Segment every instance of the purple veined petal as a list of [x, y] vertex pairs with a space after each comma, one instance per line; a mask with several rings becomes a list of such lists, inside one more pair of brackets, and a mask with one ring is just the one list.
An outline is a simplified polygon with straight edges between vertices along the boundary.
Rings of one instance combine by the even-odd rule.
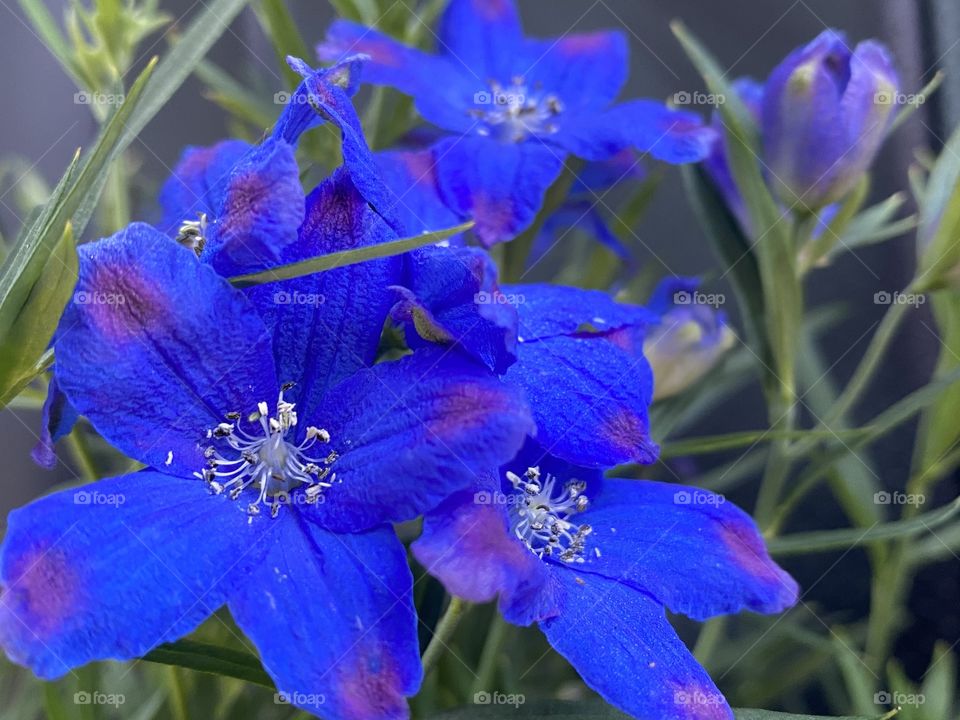
[[94, 660], [131, 660], [142, 656], [158, 645], [187, 635], [222, 604], [267, 549], [262, 539], [272, 531], [269, 522], [250, 522], [241, 509], [222, 498], [211, 497], [204, 482], [145, 471], [50, 495], [12, 513], [0, 553], [0, 644], [11, 659], [32, 669], [39, 677], [50, 680]]
[[641, 720], [733, 720], [733, 714], [726, 700], [671, 627], [660, 604], [646, 594], [607, 578], [580, 572], [574, 567], [555, 566], [553, 573], [558, 589], [560, 612], [557, 617], [542, 622], [540, 626], [552, 646], [569, 661], [588, 685], [614, 706]]
[[[286, 394], [288, 400], [297, 404], [298, 413], [304, 420], [303, 427], [320, 421], [327, 390], [359, 370], [373, 365], [385, 319], [396, 297], [388, 288], [400, 279], [402, 261], [399, 256], [369, 261], [289, 280], [258, 285], [248, 290], [247, 294], [273, 335], [273, 351], [280, 383], [295, 383]], [[307, 213], [297, 243], [289, 247], [283, 259], [285, 263], [397, 239], [395, 234], [359, 193], [346, 169], [341, 167], [319, 185], [307, 198]]]
[[[462, 218], [451, 210], [441, 199], [437, 179], [436, 156], [431, 148], [417, 150], [397, 150], [375, 153], [377, 166], [384, 181], [394, 194], [393, 206], [404, 220], [404, 236], [408, 237], [425, 232], [430, 232], [454, 226], [462, 222]], [[451, 244], [456, 243], [460, 236], [448, 239]]]
[[67, 306], [56, 336], [56, 380], [77, 412], [87, 417], [100, 434], [124, 453], [152, 467], [186, 477], [205, 466], [202, 447], [207, 430], [222, 422], [228, 412], [252, 413], [259, 401], [271, 402], [279, 395], [268, 332], [251, 304], [210, 267], [199, 261], [194, 253], [145, 224], [134, 224], [109, 238], [81, 246], [79, 279], [73, 301]]
[[268, 540], [268, 551], [246, 583], [236, 589], [228, 603], [238, 625], [255, 644], [266, 669], [278, 686], [280, 700], [330, 720], [401, 720], [409, 716], [405, 697], [416, 693], [422, 677], [417, 636], [417, 622], [412, 595], [412, 579], [403, 547], [389, 526], [358, 534], [337, 535], [314, 525], [293, 510]]
[[473, 232], [485, 247], [512, 239], [531, 224], [542, 205], [545, 192], [560, 174], [564, 164], [564, 154], [536, 140], [514, 143], [506, 143], [476, 135], [441, 140], [434, 148], [437, 159], [437, 180], [443, 202], [460, 216], [471, 218], [476, 222]]
[[627, 148], [650, 154], [653, 158], [672, 164], [682, 164], [700, 161], [709, 155], [716, 135], [715, 130], [704, 123], [698, 115], [684, 111], [673, 110], [658, 101], [637, 99], [618, 104], [603, 112], [585, 114], [580, 117], [559, 122], [559, 131], [549, 141], [577, 156], [589, 160], [606, 160]]
[[516, 359], [517, 325], [517, 311], [508, 302], [501, 302], [502, 294], [496, 284], [496, 266], [487, 253], [477, 248], [461, 247], [428, 247], [409, 254], [406, 260], [405, 287], [397, 288], [400, 300], [390, 313], [396, 322], [406, 323], [408, 343], [413, 348], [428, 343], [457, 346], [498, 374], [502, 374]]
[[78, 418], [78, 414], [60, 388], [54, 371], [51, 375], [46, 398], [43, 405], [40, 438], [31, 452], [31, 456], [35, 463], [46, 469], [53, 469], [56, 463], [56, 456], [53, 444], [70, 433]]
[[380, 363], [345, 380], [326, 394], [323, 420], [310, 420], [330, 431], [330, 448], [339, 454], [332, 467], [337, 477], [323, 504], [316, 505], [313, 517], [326, 528], [338, 531], [358, 531], [383, 523], [412, 519], [440, 503], [448, 495], [473, 483], [482, 469], [494, 467], [513, 456], [533, 427], [526, 404], [515, 389], [503, 383], [486, 368], [453, 349], [423, 348], [399, 360]]

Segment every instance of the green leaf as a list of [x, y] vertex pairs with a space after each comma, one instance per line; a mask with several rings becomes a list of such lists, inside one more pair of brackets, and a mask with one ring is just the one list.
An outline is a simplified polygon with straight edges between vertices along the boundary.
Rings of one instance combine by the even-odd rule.
[[248, 653], [205, 643], [188, 640], [181, 640], [177, 642], [161, 645], [146, 655], [142, 659], [155, 663], [185, 668], [206, 673], [234, 678], [273, 689], [274, 683], [264, 670], [259, 660], [254, 656]]
[[[487, 718], [501, 720], [505, 717], [518, 718], [524, 720], [549, 720], [553, 718], [575, 718], [587, 720], [629, 720], [629, 716], [610, 706], [598, 701], [569, 702], [552, 700], [518, 704], [493, 704], [491, 693], [478, 693], [481, 699], [486, 698], [488, 703], [477, 702], [473, 705], [450, 710], [435, 716], [439, 720], [470, 720]], [[734, 709], [735, 720], [881, 720], [877, 718], [855, 717], [850, 716], [834, 717], [789, 714], [755, 709]], [[509, 697], [500, 692], [499, 698]]]
[[78, 275], [78, 259], [71, 226], [68, 222], [60, 240], [54, 248], [44, 268], [15, 319], [3, 338], [4, 342], [0, 347], [0, 400], [13, 396], [35, 376], [39, 361], [43, 356], [59, 322], [60, 317], [74, 290]]
[[788, 211], [782, 211], [768, 189], [760, 166], [758, 130], [747, 108], [731, 85], [717, 62], [680, 21], [673, 21], [671, 28], [692, 62], [703, 77], [710, 92], [725, 99], [718, 109], [725, 129], [727, 153], [732, 174], [749, 214], [752, 231], [752, 252], [756, 255], [764, 300], [764, 324], [767, 341], [774, 362], [776, 399], [782, 407], [773, 408], [776, 416], [786, 413], [794, 401], [794, 366], [795, 344], [802, 319], [802, 293], [796, 270], [796, 253], [793, 240], [793, 224]]
[[920, 102], [909, 103], [899, 111], [892, 121], [888, 134], [899, 128], [902, 124], [914, 114], [939, 87], [942, 83], [947, 74], [943, 70], [938, 70], [933, 77], [915, 96]]
[[[799, 271], [801, 276], [821, 263], [835, 247], [842, 242], [842, 236], [852, 221], [859, 212], [868, 196], [870, 188], [869, 176], [865, 174], [857, 186], [840, 205], [834, 217], [816, 238], [812, 239], [801, 248], [799, 259]], [[818, 227], [817, 216], [811, 216], [810, 221], [813, 227]]]
[[785, 431], [769, 430], [747, 431], [673, 441], [663, 445], [660, 458], [670, 458], [713, 453], [744, 447], [751, 447], [762, 443], [783, 440], [818, 440], [854, 439], [871, 432], [869, 427], [836, 431], [828, 430], [805, 430]]
[[773, 555], [783, 556], [852, 548], [896, 538], [910, 537], [930, 532], [948, 522], [960, 513], [960, 498], [946, 506], [912, 518], [873, 526], [866, 529], [856, 528], [798, 533], [768, 540], [768, 548]]
[[398, 255], [423, 246], [435, 244], [454, 235], [464, 232], [474, 226], [471, 221], [454, 227], [389, 242], [329, 254], [255, 273], [231, 277], [230, 282], [237, 287], [244, 287], [300, 277], [322, 271], [354, 264], [370, 260]]

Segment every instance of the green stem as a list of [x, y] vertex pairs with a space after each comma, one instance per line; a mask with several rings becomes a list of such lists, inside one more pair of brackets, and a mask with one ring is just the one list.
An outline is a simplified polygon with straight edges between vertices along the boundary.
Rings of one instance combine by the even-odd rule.
[[80, 470], [82, 479], [88, 482], [98, 479], [98, 474], [87, 439], [80, 427], [76, 427], [67, 437], [67, 442], [71, 453]]
[[693, 651], [694, 655], [701, 665], [709, 667], [711, 657], [723, 638], [727, 620], [725, 616], [719, 616], [711, 619], [704, 624], [698, 636]]
[[895, 303], [890, 305], [852, 377], [821, 425], [828, 426], [835, 420], [847, 414], [857, 401], [870, 382], [910, 305], [903, 303]]
[[186, 698], [180, 671], [177, 667], [169, 666], [168, 671], [170, 690], [169, 701], [172, 713], [176, 720], [186, 720], [189, 716], [187, 711]]
[[471, 697], [477, 693], [487, 689], [491, 686], [499, 655], [505, 639], [509, 625], [498, 613], [489, 627], [486, 641], [481, 654], [476, 679], [470, 693]]
[[448, 642], [451, 638], [464, 614], [469, 607], [469, 603], [455, 596], [452, 596], [447, 608], [435, 627], [433, 635], [421, 659], [424, 675], [428, 674], [445, 651]]

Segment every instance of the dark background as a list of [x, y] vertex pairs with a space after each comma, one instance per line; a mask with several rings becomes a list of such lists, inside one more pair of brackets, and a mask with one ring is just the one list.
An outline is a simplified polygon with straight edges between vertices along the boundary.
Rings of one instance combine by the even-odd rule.
[[[676, 91], [701, 89], [702, 85], [667, 27], [672, 18], [680, 18], [711, 48], [732, 77], [748, 74], [762, 79], [785, 54], [829, 26], [847, 30], [851, 43], [874, 36], [891, 46], [898, 59], [904, 93], [916, 92], [938, 67], [956, 70], [939, 95], [893, 136], [880, 158], [873, 191], [877, 201], [907, 186], [907, 169], [917, 147], [937, 148], [960, 115], [960, 11], [953, 0], [939, 5], [911, 0], [727, 0], [711, 3], [700, 0], [519, 0], [528, 33], [552, 37], [569, 31], [617, 27], [627, 30], [632, 50], [631, 76], [623, 97], [671, 97]], [[0, 158], [20, 155], [51, 181], [58, 179], [76, 147], [90, 142], [96, 128], [87, 108], [73, 103], [74, 86], [24, 20], [14, 0], [0, 1]], [[808, 287], [811, 304], [846, 301], [853, 310], [827, 337], [827, 354], [837, 380], [850, 374], [884, 308], [871, 303], [876, 290], [899, 290], [909, 281], [914, 261], [913, 240], [909, 236], [847, 257], [813, 276]], [[202, 97], [200, 83], [191, 79], [132, 146], [137, 175], [149, 181], [141, 213], [149, 213], [152, 191], [168, 173], [185, 144], [209, 144], [226, 135], [223, 113]], [[684, 198], [678, 174], [672, 171], [636, 235], [656, 253], [643, 260], [663, 266], [661, 273], [695, 274], [710, 271], [716, 263]], [[914, 592], [915, 625], [902, 638], [899, 653], [914, 676], [926, 667], [934, 639], [960, 640], [958, 563], [954, 562], [928, 568], [918, 579]], [[35, 412], [8, 410], [0, 413], [0, 511], [3, 515], [54, 485], [76, 477], [66, 464], [48, 473], [32, 465], [27, 454], [35, 441], [38, 419]], [[860, 411], [866, 418], [927, 381], [939, 348], [926, 309], [912, 312], [879, 378]], [[211, 57], [241, 80], [276, 90], [282, 86], [273, 55], [248, 9], [216, 46]], [[867, 597], [866, 568], [856, 553], [817, 585], [817, 600], [829, 607], [865, 612]], [[912, 434], [904, 430], [876, 448], [874, 459], [884, 485], [902, 488], [909, 468]], [[757, 394], [730, 404], [702, 423], [712, 433], [764, 426], [764, 409]], [[326, 2], [290, 0], [308, 43], [319, 41], [334, 13]], [[0, 187], [0, 228], [8, 239], [20, 225], [12, 193], [7, 183]], [[843, 522], [837, 510], [812, 504], [800, 522], [807, 527], [829, 527]], [[175, 17], [189, 17], [203, 3], [166, 0], [162, 7]], [[809, 571], [803, 563], [789, 568], [809, 583], [828, 565], [821, 556]], [[164, 51], [167, 41], [158, 34], [144, 43], [138, 68], [150, 55]], [[941, 489], [945, 498], [957, 496], [956, 482]], [[49, 4], [56, 16], [60, 3]]]

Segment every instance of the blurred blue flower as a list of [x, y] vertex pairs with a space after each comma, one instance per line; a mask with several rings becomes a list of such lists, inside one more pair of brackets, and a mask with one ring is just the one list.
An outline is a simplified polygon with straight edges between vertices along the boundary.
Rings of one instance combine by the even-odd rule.
[[764, 161], [770, 172], [770, 180], [781, 200], [789, 206], [816, 209], [837, 201], [852, 190], [871, 164], [888, 132], [898, 102], [900, 85], [894, 63], [886, 47], [876, 41], [864, 41], [851, 50], [843, 33], [827, 29], [809, 44], [794, 51], [774, 70], [765, 84], [761, 121]]
[[476, 219], [475, 235], [486, 245], [511, 239], [531, 223], [542, 203], [545, 190], [559, 175], [569, 153], [588, 160], [603, 160], [629, 147], [671, 163], [695, 162], [705, 157], [714, 134], [695, 114], [671, 110], [655, 100], [633, 100], [613, 105], [626, 79], [628, 67], [626, 36], [617, 31], [570, 33], [560, 38], [543, 40], [524, 37], [516, 9], [510, 0], [453, 0], [445, 11], [438, 31], [440, 54], [428, 54], [403, 45], [378, 31], [343, 20], [336, 21], [318, 50], [321, 59], [335, 61], [359, 52], [371, 57], [364, 71], [364, 81], [392, 86], [413, 97], [423, 118], [453, 134], [434, 145], [436, 176], [442, 200], [460, 216]]
[[[146, 224], [134, 224], [111, 238], [82, 246], [77, 299], [67, 307], [56, 342], [56, 378], [70, 402], [108, 442], [149, 469], [45, 497], [11, 514], [0, 554], [0, 643], [11, 659], [50, 679], [94, 660], [135, 658], [191, 632], [224, 603], [252, 642], [281, 693], [305, 710], [331, 718], [403, 718], [422, 677], [406, 553], [388, 523], [414, 518], [473, 481], [474, 469], [495, 466], [513, 456], [532, 427], [523, 399], [480, 364], [455, 352], [426, 347], [398, 361], [373, 364], [401, 261], [391, 257], [332, 270], [304, 284], [276, 283], [241, 293], [190, 251]], [[286, 259], [354, 244], [379, 242], [391, 231], [341, 169], [309, 195], [298, 242], [285, 248]]]
[[600, 471], [569, 465], [530, 441], [512, 463], [472, 489], [457, 493], [425, 516], [422, 536], [411, 545], [415, 556], [453, 595], [479, 603], [499, 598], [499, 609], [507, 621], [522, 626], [537, 622], [553, 647], [571, 663], [587, 684], [613, 705], [642, 720], [732, 720], [733, 715], [724, 697], [677, 636], [665, 617], [665, 608], [700, 620], [745, 609], [766, 613], [778, 612], [797, 602], [797, 583], [771, 560], [753, 520], [722, 497], [700, 489], [641, 480], [604, 479]]
[[654, 400], [663, 399], [680, 393], [704, 377], [734, 344], [735, 335], [727, 324], [725, 314], [717, 308], [724, 301], [721, 294], [701, 292], [699, 278], [667, 278], [658, 285], [646, 306], [659, 317], [659, 322], [650, 326], [643, 339], [643, 352], [651, 366], [654, 378]]

